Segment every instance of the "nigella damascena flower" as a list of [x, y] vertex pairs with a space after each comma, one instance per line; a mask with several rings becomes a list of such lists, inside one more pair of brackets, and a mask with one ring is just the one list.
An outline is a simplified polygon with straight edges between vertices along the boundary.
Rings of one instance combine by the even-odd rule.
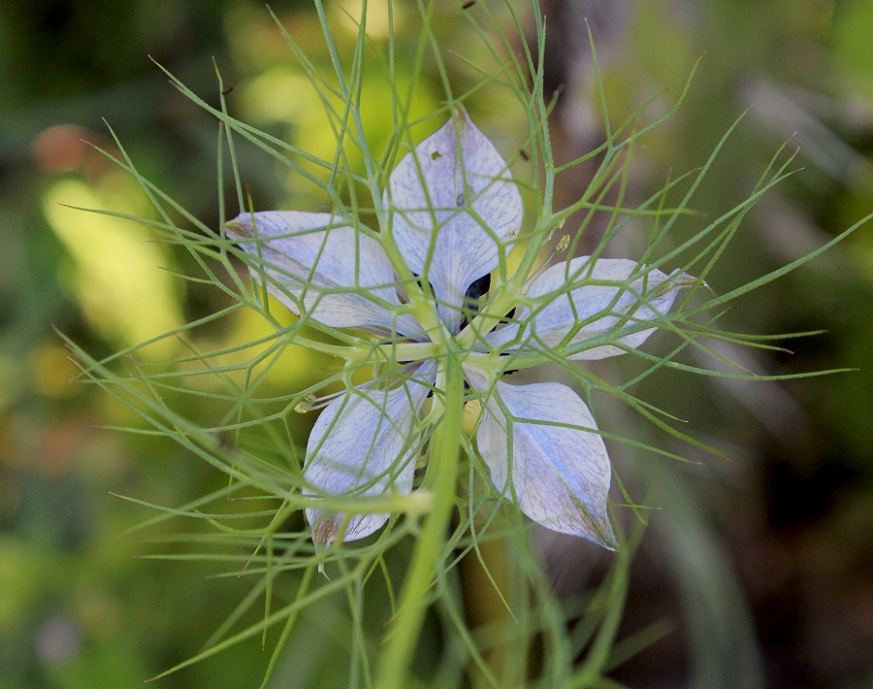
[[[355, 329], [398, 348], [405, 346], [403, 360], [394, 361], [397, 377], [350, 388], [330, 401], [313, 426], [307, 445], [304, 476], [309, 496], [374, 496], [411, 493], [417, 460], [423, 444], [421, 416], [428, 396], [439, 393], [440, 369], [448, 355], [461, 360], [471, 399], [480, 399], [482, 411], [475, 444], [496, 488], [532, 519], [550, 529], [587, 538], [611, 548], [616, 540], [606, 511], [611, 469], [606, 448], [588, 407], [570, 387], [554, 382], [521, 385], [502, 382], [500, 374], [543, 360], [542, 354], [579, 360], [609, 357], [642, 345], [689, 278], [681, 274], [668, 275], [632, 261], [579, 257], [553, 265], [529, 281], [512, 315], [489, 313], [488, 301], [480, 307], [478, 298], [490, 289], [490, 274], [502, 263], [522, 225], [523, 210], [520, 194], [503, 158], [462, 111], [403, 158], [391, 174], [380, 203], [380, 233], [364, 228], [357, 219], [322, 213], [271, 211], [240, 214], [226, 228], [250, 257], [252, 276], [296, 314], [334, 328]], [[324, 506], [305, 510], [317, 544], [362, 538], [379, 530], [389, 517], [386, 513], [340, 514]], [[420, 343], [421, 357], [408, 359], [413, 343]]]

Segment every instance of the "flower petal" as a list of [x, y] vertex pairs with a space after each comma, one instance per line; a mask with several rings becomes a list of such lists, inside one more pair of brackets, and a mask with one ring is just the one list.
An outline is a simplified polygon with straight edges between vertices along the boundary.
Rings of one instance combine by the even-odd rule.
[[466, 290], [473, 281], [491, 272], [510, 248], [505, 241], [517, 234], [521, 226], [523, 211], [521, 197], [506, 163], [491, 143], [471, 122], [461, 109], [458, 114], [404, 157], [391, 174], [384, 198], [386, 206], [394, 207], [393, 236], [403, 257], [413, 272], [428, 279], [442, 305], [440, 314], [444, 321], [458, 321]]
[[[422, 383], [408, 383], [393, 389], [376, 389], [344, 394], [329, 404], [316, 421], [308, 441], [304, 477], [314, 490], [315, 495], [358, 497], [387, 495], [392, 492], [407, 494], [411, 491], [415, 466], [416, 443], [412, 433], [416, 414], [430, 389]], [[312, 527], [314, 543], [325, 547], [338, 538], [348, 541], [363, 538], [377, 531], [388, 519], [388, 513], [355, 514], [351, 516], [326, 509], [312, 507], [306, 510], [306, 517]]]
[[557, 383], [541, 383], [526, 385], [510, 385], [497, 381], [495, 394], [487, 402], [477, 433], [477, 445], [482, 458], [489, 467], [494, 485], [509, 498], [515, 500], [524, 513], [539, 524], [553, 530], [586, 538], [613, 550], [616, 539], [606, 511], [611, 472], [606, 448], [588, 408], [570, 388]]
[[379, 242], [339, 222], [338, 218], [329, 214], [288, 211], [266, 211], [255, 213], [243, 213], [225, 226], [232, 236], [256, 241], [241, 241], [240, 246], [259, 261], [251, 266], [251, 272], [257, 281], [265, 274], [269, 280], [268, 291], [299, 316], [305, 314], [331, 327], [356, 327], [370, 325], [388, 328], [406, 334], [418, 333], [421, 329], [410, 316], [397, 317], [389, 310], [398, 303], [391, 263]]
[[[588, 257], [578, 257], [555, 265], [533, 280], [527, 292], [527, 297], [538, 302], [532, 313], [529, 308], [524, 308], [514, 324], [488, 334], [486, 338], [492, 346], [510, 345], [506, 349], [528, 348], [543, 349], [575, 345], [616, 328], [616, 335], [624, 328], [655, 320], [669, 311], [680, 289], [694, 283], [694, 279], [676, 272], [669, 276], [656, 269], [650, 269], [642, 276], [628, 283], [628, 279], [641, 268], [635, 261], [620, 259], [592, 259]], [[594, 360], [625, 353], [626, 349], [640, 347], [656, 328], [634, 331], [616, 339], [623, 346], [603, 345], [580, 351], [570, 356], [571, 360]], [[669, 278], [672, 283], [660, 287]], [[568, 290], [568, 285], [579, 285]]]

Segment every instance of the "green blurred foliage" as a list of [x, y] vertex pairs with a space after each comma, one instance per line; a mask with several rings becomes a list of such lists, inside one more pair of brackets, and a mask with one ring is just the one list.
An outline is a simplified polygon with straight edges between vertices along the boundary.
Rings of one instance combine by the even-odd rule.
[[[144, 336], [223, 308], [218, 290], [166, 279], [165, 269], [195, 273], [188, 256], [145, 242], [139, 228], [109, 222], [105, 241], [86, 235], [93, 219], [56, 205], [59, 198], [131, 213], [149, 213], [134, 185], [79, 139], [114, 150], [100, 117], [112, 124], [140, 170], [205, 222], [220, 223], [217, 188], [215, 123], [175, 92], [149, 55], [214, 105], [218, 102], [213, 56], [228, 86], [230, 107], [241, 119], [323, 156], [334, 149], [300, 70], [263, 5], [239, 0], [84, 2], [6, 0], [0, 9], [0, 230], [0, 689], [133, 686], [196, 653], [249, 588], [235, 577], [204, 581], [222, 570], [213, 563], [140, 560], [134, 556], [189, 552], [169, 539], [192, 525], [164, 523], [147, 532], [157, 543], [122, 533], [154, 512], [109, 495], [109, 491], [172, 507], [222, 485], [209, 468], [159, 439], [98, 430], [100, 425], [138, 425], [135, 414], [97, 390], [71, 381], [76, 373], [52, 328], [59, 328], [98, 356], [132, 345]], [[649, 377], [644, 396], [688, 420], [690, 428], [732, 451], [732, 463], [708, 459], [665, 484], [667, 524], [701, 548], [663, 549], [707, 575], [726, 562], [745, 591], [737, 594], [730, 571], [723, 588], [686, 592], [692, 606], [716, 592], [749, 602], [767, 686], [869, 687], [873, 672], [863, 650], [873, 643], [873, 429], [868, 408], [873, 392], [870, 346], [873, 317], [873, 234], [864, 229], [811, 266], [737, 303], [727, 320], [753, 332], [827, 330], [823, 335], [779, 343], [791, 350], [756, 358], [753, 368], [775, 373], [858, 366], [855, 373], [742, 390], [661, 375]], [[694, 203], [712, 218], [745, 198], [776, 147], [793, 135], [804, 170], [761, 204], [712, 278], [712, 288], [721, 292], [798, 257], [873, 210], [873, 11], [867, 0], [779, 0], [775, 2], [639, 2], [624, 14], [615, 33], [593, 26], [615, 120], [664, 88], [677, 94], [698, 55], [704, 59], [680, 115], [646, 142], [638, 185], [658, 187], [669, 169], [680, 172], [702, 164], [720, 136], [751, 103], [752, 108]], [[343, 663], [317, 661], [349, 652], [342, 639], [352, 626], [341, 600], [330, 599], [308, 612], [277, 671], [275, 686], [344, 686]], [[597, 109], [582, 24], [563, 35], [559, 23], [569, 3], [543, 3], [557, 17], [552, 32], [575, 51], [555, 66], [555, 86], [582, 74], [582, 87], [566, 92], [555, 124], [558, 138], [573, 147], [572, 129]], [[256, 639], [155, 683], [161, 687], [256, 687], [269, 656]], [[244, 145], [238, 163], [257, 208], [317, 208], [325, 200]], [[306, 0], [273, 6], [284, 23], [318, 64], [328, 64], [319, 28]], [[198, 334], [201, 346], [249, 341], [265, 331], [256, 317], [240, 316]], [[327, 364], [290, 352], [268, 381], [277, 390], [304, 385]], [[373, 150], [380, 150], [392, 127], [384, 112], [385, 82], [372, 81], [368, 124]], [[513, 145], [513, 118], [499, 98], [472, 102], [475, 114]], [[459, 12], [445, 4], [445, 50], [470, 44]], [[434, 78], [419, 85], [415, 110], [425, 115], [440, 104], [440, 87]], [[644, 687], [665, 648], [656, 644], [646, 665], [627, 669], [630, 684]], [[331, 20], [342, 26], [356, 2], [332, 3]], [[151, 318], [140, 305], [152, 295], [166, 304]], [[411, 11], [399, 32], [413, 44], [415, 28]], [[302, 417], [294, 426], [294, 441], [303, 443], [309, 421]], [[476, 78], [455, 62], [459, 90]], [[206, 403], [190, 412], [206, 422], [217, 413]], [[636, 609], [628, 617], [646, 622], [645, 595]], [[699, 686], [719, 686], [698, 670]], [[382, 593], [372, 590], [373, 607], [378, 610]]]

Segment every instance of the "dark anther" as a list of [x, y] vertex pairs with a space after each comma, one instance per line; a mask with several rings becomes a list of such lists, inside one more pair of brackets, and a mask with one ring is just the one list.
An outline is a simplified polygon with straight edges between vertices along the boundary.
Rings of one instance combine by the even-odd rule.
[[530, 160], [530, 158], [528, 152], [524, 149], [520, 149], [519, 153], [522, 159], [526, 162]]
[[472, 7], [476, 4], [476, 0], [469, 0], [463, 4], [462, 7], [463, 10], [466, 10]]
[[465, 294], [465, 302], [468, 307], [475, 309], [478, 305], [479, 298], [489, 291], [491, 284], [491, 277], [490, 273], [476, 280], [470, 285]]
[[457, 207], [461, 207], [465, 205], [465, 198], [463, 193], [459, 193], [456, 198], [456, 205]]
[[[516, 373], [517, 373], [518, 369], [509, 369], [505, 371], [500, 375], [510, 375]], [[502, 357], [507, 356], [508, 356], [512, 353], [508, 352], [503, 352], [498, 355]]]
[[234, 86], [231, 86], [221, 91], [222, 95], [228, 95], [234, 90]]
[[467, 291], [464, 295], [465, 301], [470, 301], [475, 304], [479, 302], [479, 298], [484, 294], [488, 294], [488, 290], [491, 289], [491, 273], [487, 273], [467, 287]]
[[[478, 312], [480, 297], [484, 295], [489, 291], [491, 284], [491, 277], [490, 273], [474, 281], [468, 288], [465, 293], [464, 302], [464, 308], [466, 312], [474, 314]], [[469, 322], [468, 315], [464, 315], [461, 321], [460, 328], [463, 329]]]
[[[513, 307], [505, 316], [500, 319], [499, 324], [508, 324], [512, 322], [515, 317], [517, 311], [517, 307]], [[498, 325], [495, 325], [492, 331], [497, 329]]]
[[[424, 291], [423, 282], [422, 278], [419, 274], [413, 273], [417, 283], [422, 291]], [[431, 295], [435, 293], [432, 282], [428, 281], [429, 288]]]

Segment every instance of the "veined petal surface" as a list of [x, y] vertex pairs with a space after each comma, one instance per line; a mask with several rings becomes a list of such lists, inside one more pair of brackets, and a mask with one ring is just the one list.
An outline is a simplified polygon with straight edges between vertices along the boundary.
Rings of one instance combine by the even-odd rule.
[[[308, 439], [304, 477], [316, 495], [358, 497], [387, 495], [393, 492], [410, 494], [415, 468], [416, 435], [413, 431], [416, 414], [430, 389], [422, 383], [409, 382], [392, 389], [376, 389], [346, 393], [329, 404], [316, 421]], [[305, 513], [313, 531], [313, 541], [320, 546], [326, 546], [338, 538], [346, 541], [364, 538], [379, 529], [388, 520], [388, 513], [355, 514], [351, 516], [321, 508], [308, 508]]]
[[511, 385], [497, 381], [494, 393], [486, 404], [476, 436], [481, 457], [489, 467], [494, 486], [510, 499], [514, 499], [525, 514], [540, 525], [559, 532], [584, 537], [608, 548], [616, 547], [616, 539], [607, 514], [607, 498], [611, 475], [610, 464], [605, 446], [587, 406], [569, 387], [556, 383], [539, 383], [527, 385]]
[[385, 205], [393, 208], [392, 234], [410, 270], [430, 281], [440, 303], [440, 317], [456, 333], [465, 292], [473, 281], [493, 271], [510, 248], [506, 241], [517, 234], [521, 226], [523, 209], [520, 195], [505, 161], [488, 139], [470, 121], [463, 110], [404, 157], [391, 174], [384, 196]]
[[399, 304], [394, 286], [395, 276], [390, 262], [379, 242], [343, 223], [331, 214], [290, 211], [265, 211], [241, 214], [225, 226], [232, 237], [240, 239], [240, 247], [261, 262], [250, 269], [256, 281], [265, 273], [269, 281], [267, 290], [297, 315], [307, 315], [326, 325], [340, 328], [372, 325], [411, 335], [420, 332], [420, 327], [409, 315], [398, 317], [388, 309]]
[[[642, 276], [629, 281], [630, 277], [641, 269], [636, 262], [624, 259], [593, 259], [589, 257], [578, 257], [551, 267], [531, 282], [526, 296], [538, 302], [534, 309], [524, 308], [514, 324], [488, 334], [485, 339], [493, 346], [509, 345], [507, 349], [527, 348], [535, 350], [553, 349], [563, 342], [565, 346], [572, 346], [616, 328], [632, 327], [656, 319], [670, 310], [680, 289], [689, 286], [694, 280], [677, 273], [669, 276], [656, 269], [650, 269]], [[580, 351], [570, 356], [571, 360], [596, 360], [625, 353], [626, 348], [636, 348], [642, 345], [656, 328], [648, 328], [621, 337], [616, 340], [624, 346], [603, 345]], [[661, 286], [669, 278], [673, 284]]]

